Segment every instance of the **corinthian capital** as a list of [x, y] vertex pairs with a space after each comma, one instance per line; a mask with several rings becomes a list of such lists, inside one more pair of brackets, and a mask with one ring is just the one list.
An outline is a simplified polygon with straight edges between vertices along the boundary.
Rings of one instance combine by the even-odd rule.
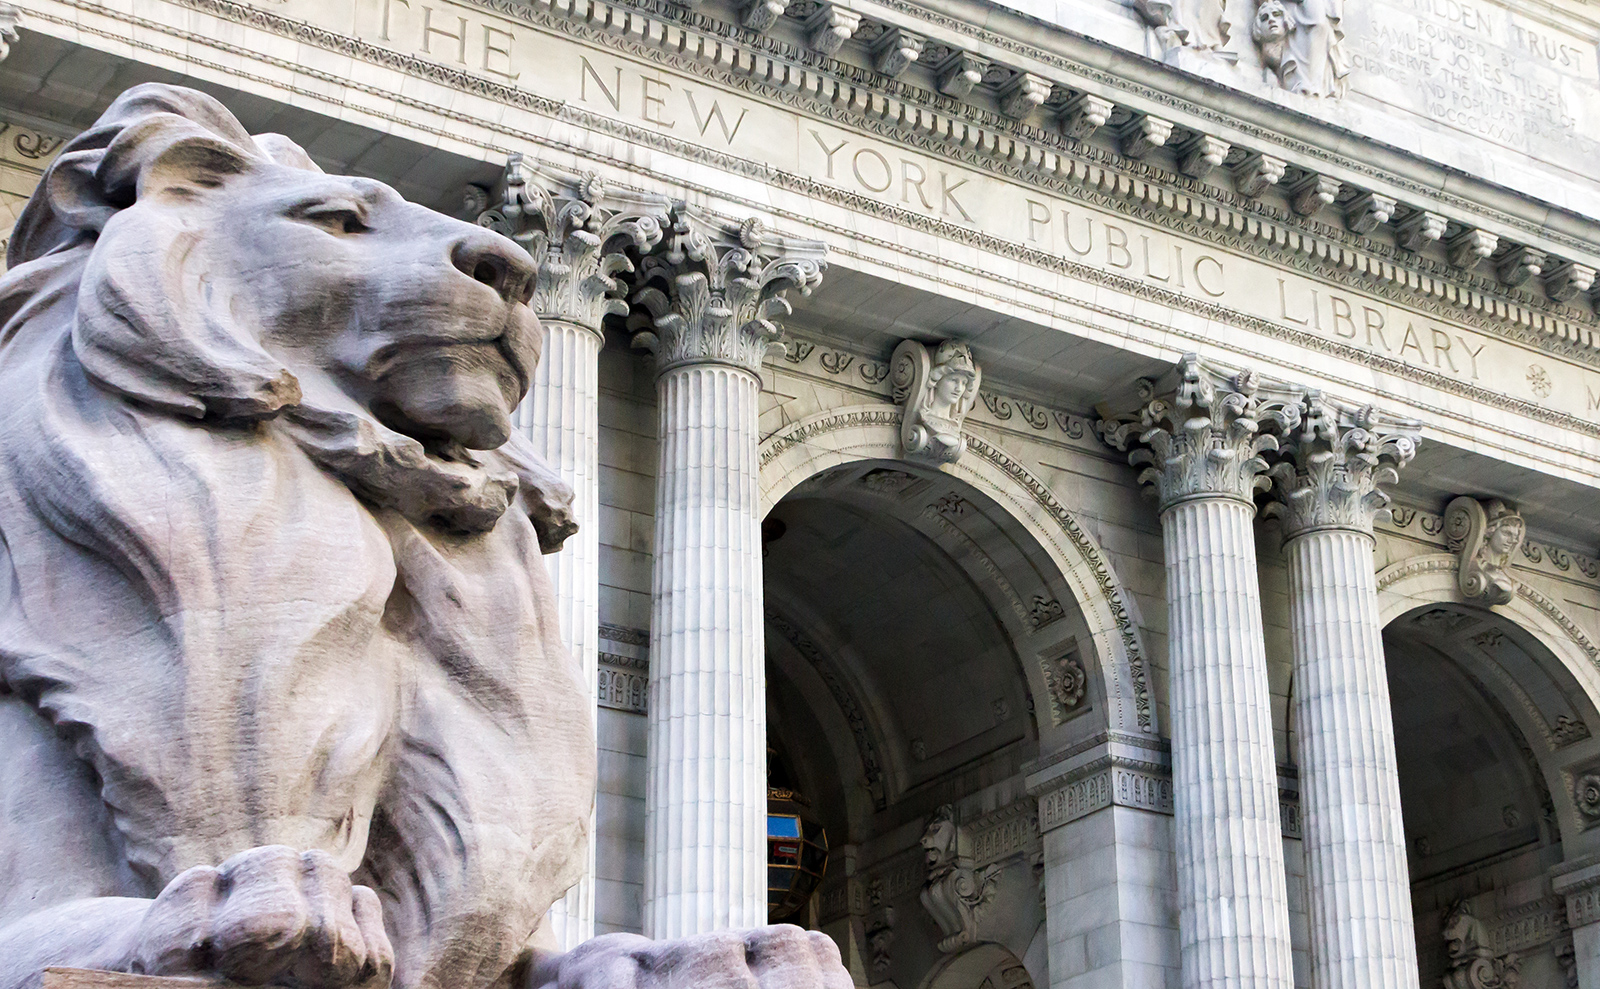
[[643, 254], [662, 241], [670, 203], [666, 198], [610, 188], [595, 174], [576, 176], [531, 168], [520, 153], [511, 153], [501, 184], [498, 202], [478, 214], [478, 224], [509, 236], [523, 246], [539, 265], [532, 304], [542, 319], [568, 322], [600, 335], [603, 316], [627, 313], [626, 287], [616, 276], [635, 271], [628, 253]]
[[783, 335], [780, 320], [793, 313], [786, 296], [792, 291], [807, 295], [820, 281], [826, 265], [824, 243], [784, 238], [770, 233], [754, 217], [735, 229], [681, 205], [673, 211], [669, 235], [642, 261], [630, 328], [635, 330], [633, 345], [656, 354], [657, 374], [685, 364], [718, 363], [757, 373], [767, 350]]
[[1280, 385], [1268, 385], [1253, 371], [1225, 371], [1203, 362], [1197, 355], [1188, 354], [1178, 363], [1175, 386], [1163, 389], [1163, 382], [1145, 378], [1139, 385], [1140, 408], [1136, 413], [1096, 424], [1108, 444], [1128, 452], [1133, 465], [1148, 465], [1138, 479], [1156, 489], [1162, 510], [1188, 499], [1225, 497], [1252, 503], [1254, 490], [1268, 487], [1267, 463], [1262, 454], [1278, 450], [1278, 438], [1299, 423], [1299, 398]]
[[1419, 423], [1384, 417], [1371, 406], [1359, 408], [1336, 403], [1315, 392], [1302, 398], [1300, 422], [1281, 443], [1281, 458], [1268, 472], [1275, 483], [1274, 499], [1266, 511], [1282, 518], [1286, 539], [1318, 529], [1350, 529], [1370, 534], [1376, 514], [1386, 511], [1390, 498], [1379, 486], [1398, 482], [1398, 471], [1414, 457], [1419, 439]]

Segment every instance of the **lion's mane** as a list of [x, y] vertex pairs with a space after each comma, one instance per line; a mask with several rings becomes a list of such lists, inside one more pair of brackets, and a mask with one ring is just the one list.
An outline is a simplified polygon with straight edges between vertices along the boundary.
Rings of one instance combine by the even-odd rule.
[[194, 244], [219, 233], [189, 223], [181, 204], [158, 212], [132, 210], [143, 196], [171, 192], [174, 173], [214, 184], [245, 180], [260, 163], [316, 170], [302, 149], [280, 136], [251, 137], [219, 102], [192, 90], [150, 84], [129, 91], [57, 157], [17, 224], [0, 284], [0, 693], [23, 698], [91, 765], [135, 884], [98, 892], [151, 897], [180, 870], [265, 843], [325, 848], [380, 891], [401, 958], [396, 985], [481, 985], [499, 977], [551, 902], [577, 877], [591, 799], [593, 738], [583, 680], [558, 640], [552, 589], [540, 556], [572, 532], [568, 492], [518, 438], [488, 453], [429, 446], [386, 427], [319, 368], [267, 350], [233, 300], [231, 272], [207, 270]]

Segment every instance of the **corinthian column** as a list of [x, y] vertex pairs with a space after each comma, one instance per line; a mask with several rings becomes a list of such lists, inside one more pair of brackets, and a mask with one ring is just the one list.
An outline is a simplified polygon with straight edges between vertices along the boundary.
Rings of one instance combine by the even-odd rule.
[[645, 934], [662, 939], [766, 923], [766, 740], [762, 571], [758, 474], [758, 374], [766, 351], [782, 332], [775, 320], [789, 314], [787, 291], [809, 292], [822, 276], [823, 245], [770, 238], [753, 219], [734, 232], [680, 208], [669, 237], [641, 266], [634, 343], [656, 355], [659, 443], [650, 643], [649, 754], [646, 818]]
[[[532, 172], [514, 152], [505, 171], [503, 195], [494, 208], [480, 212], [479, 223], [512, 237], [528, 250], [538, 264], [533, 301], [545, 332], [543, 348], [528, 395], [516, 413], [517, 427], [575, 494], [573, 511], [580, 527], [559, 552], [548, 557], [563, 641], [587, 678], [591, 703], [596, 699], [598, 664], [598, 356], [603, 344], [602, 319], [608, 314], [627, 314], [624, 287], [614, 276], [634, 270], [627, 254], [647, 251], [661, 241], [668, 200], [610, 190], [594, 175], [576, 177]], [[547, 921], [557, 942], [567, 950], [594, 936], [595, 855], [591, 820], [588, 866], [583, 879], [552, 907]]]
[[1370, 409], [1341, 408], [1313, 393], [1304, 400], [1301, 423], [1283, 447], [1284, 460], [1272, 469], [1277, 501], [1268, 509], [1282, 517], [1289, 567], [1294, 693], [1309, 904], [1313, 989], [1366, 989], [1376, 986], [1416, 989], [1419, 982], [1391, 708], [1383, 655], [1374, 570], [1372, 525], [1389, 500], [1378, 485], [1398, 480], [1398, 469], [1414, 456], [1417, 424], [1382, 420]]
[[1247, 372], [1225, 378], [1188, 354], [1179, 364], [1176, 390], [1159, 396], [1155, 382], [1142, 382], [1143, 405], [1134, 421], [1100, 424], [1108, 443], [1131, 452], [1132, 463], [1150, 465], [1139, 477], [1159, 494], [1167, 579], [1172, 754], [1182, 985], [1188, 989], [1292, 989], [1290, 935], [1270, 701], [1253, 530], [1253, 491], [1268, 484], [1262, 452], [1276, 449], [1275, 435], [1293, 423], [1298, 407], [1264, 400], [1255, 376]]

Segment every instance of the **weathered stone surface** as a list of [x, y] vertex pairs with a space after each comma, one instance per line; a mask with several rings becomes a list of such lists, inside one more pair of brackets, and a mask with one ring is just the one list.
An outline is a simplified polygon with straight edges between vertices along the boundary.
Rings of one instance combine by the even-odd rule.
[[[629, 985], [684, 977], [795, 987], [847, 984], [833, 946], [786, 927], [669, 943], [608, 935], [565, 955], [538, 952], [530, 941], [546, 910], [580, 874], [594, 788], [594, 735], [584, 678], [561, 644], [553, 592], [542, 558], [572, 532], [571, 493], [510, 426], [540, 356], [541, 328], [531, 307], [535, 262], [509, 239], [406, 202], [380, 182], [322, 174], [300, 148], [280, 136], [251, 137], [217, 101], [192, 90], [152, 84], [129, 90], [55, 160], [10, 241], [0, 348], [0, 643], [0, 988], [34, 987], [48, 965], [315, 987], [546, 985], [610, 985], [630, 965]], [[106, 977], [53, 973], [73, 986]]]

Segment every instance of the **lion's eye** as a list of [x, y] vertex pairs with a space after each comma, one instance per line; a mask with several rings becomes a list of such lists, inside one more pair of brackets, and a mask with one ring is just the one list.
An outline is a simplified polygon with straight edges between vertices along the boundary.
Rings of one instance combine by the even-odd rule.
[[319, 203], [306, 206], [298, 211], [300, 218], [324, 227], [331, 232], [343, 234], [356, 234], [368, 229], [360, 211], [349, 205], [334, 203]]

